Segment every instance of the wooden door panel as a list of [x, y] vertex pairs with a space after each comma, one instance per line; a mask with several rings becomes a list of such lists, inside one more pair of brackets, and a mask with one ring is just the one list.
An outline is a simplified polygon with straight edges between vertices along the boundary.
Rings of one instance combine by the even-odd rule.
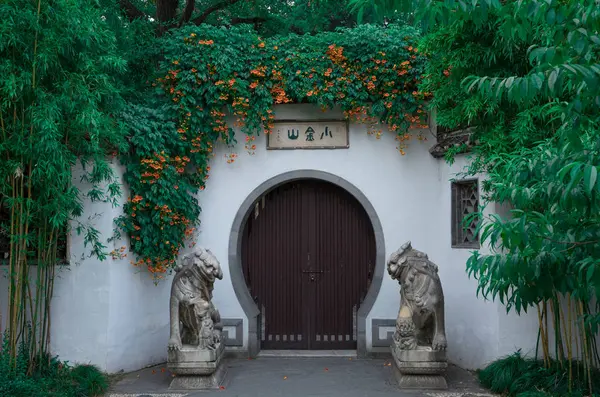
[[242, 244], [242, 261], [247, 284], [261, 311], [260, 339], [262, 349], [356, 349], [356, 312], [368, 289], [375, 260], [375, 244], [372, 226], [363, 208], [348, 192], [332, 184], [313, 180], [303, 180], [281, 186], [261, 198], [246, 224]]
[[266, 349], [305, 349], [308, 345], [308, 339], [302, 328], [304, 324], [302, 300], [302, 282], [300, 274], [303, 264], [302, 232], [304, 220], [302, 214], [302, 190], [293, 185], [285, 185], [258, 200], [258, 207], [251, 214], [246, 224], [242, 246], [243, 266], [247, 284], [261, 312], [261, 326], [259, 331], [262, 347]]
[[319, 317], [311, 339], [315, 349], [347, 349], [356, 348], [356, 312], [361, 302], [361, 295], [365, 294], [368, 287], [368, 269], [369, 257], [374, 255], [374, 242], [372, 229], [369, 219], [360, 204], [346, 191], [334, 185], [319, 182], [316, 189], [315, 200], [315, 218], [319, 220], [315, 234], [317, 242], [317, 269], [323, 273], [318, 273], [316, 313]]

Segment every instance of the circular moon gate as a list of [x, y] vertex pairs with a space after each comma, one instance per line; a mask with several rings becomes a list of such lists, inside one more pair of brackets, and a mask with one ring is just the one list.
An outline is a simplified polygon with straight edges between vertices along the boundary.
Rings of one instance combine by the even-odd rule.
[[241, 259], [244, 277], [251, 296], [259, 310], [257, 335], [262, 349], [357, 349], [357, 312], [368, 291], [376, 269], [377, 252], [373, 226], [364, 208], [352, 194], [335, 184], [315, 179], [300, 179], [281, 184], [257, 199], [244, 225], [242, 234]]

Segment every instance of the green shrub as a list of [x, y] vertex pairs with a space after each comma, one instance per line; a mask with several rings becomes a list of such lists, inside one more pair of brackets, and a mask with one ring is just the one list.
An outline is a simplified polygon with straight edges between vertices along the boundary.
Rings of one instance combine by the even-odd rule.
[[71, 377], [78, 385], [80, 392], [87, 396], [99, 395], [105, 392], [108, 388], [108, 380], [105, 374], [99, 371], [98, 368], [92, 365], [79, 365], [71, 369]]
[[28, 375], [27, 371], [30, 366], [29, 348], [21, 344], [17, 358], [17, 365], [11, 368], [10, 357], [7, 353], [7, 338], [3, 347], [0, 351], [0, 396], [21, 397], [88, 397], [104, 395], [108, 388], [108, 377], [93, 365], [80, 365], [72, 366], [65, 362], [61, 362], [58, 358], [47, 355], [33, 358], [38, 361], [34, 367], [38, 369], [33, 373]]
[[[584, 376], [583, 366], [580, 362], [572, 361], [571, 370], [573, 381], [571, 390], [569, 390], [569, 364], [565, 361], [562, 368], [558, 361], [551, 361], [549, 367], [544, 367], [544, 361], [523, 357], [520, 352], [516, 353], [495, 361], [479, 372], [479, 379], [482, 385], [494, 392], [517, 397], [542, 397], [551, 396], [578, 397], [589, 396], [587, 380]], [[600, 370], [591, 376], [592, 382], [592, 388], [595, 392], [592, 396], [600, 396]]]

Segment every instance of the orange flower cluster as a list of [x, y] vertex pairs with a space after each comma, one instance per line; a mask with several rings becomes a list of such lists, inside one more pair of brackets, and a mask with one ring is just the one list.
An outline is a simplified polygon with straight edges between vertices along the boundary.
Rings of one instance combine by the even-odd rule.
[[367, 106], [360, 106], [356, 108], [343, 113], [345, 117], [349, 119], [358, 123], [369, 124], [376, 124], [377, 122], [376, 117], [370, 116], [368, 114], [368, 110]]
[[412, 69], [412, 64], [411, 66], [410, 61], [407, 60], [402, 62], [398, 68], [395, 64], [393, 68], [395, 70], [396, 70], [397, 75], [400, 76], [404, 75], [404, 74], [408, 73], [408, 70]]
[[162, 172], [165, 168], [169, 166], [168, 161], [168, 156], [165, 158], [164, 151], [159, 154], [155, 153], [154, 155], [156, 159], [142, 159], [141, 162], [142, 165], [145, 170], [142, 174], [142, 178], [152, 178], [150, 179], [142, 179], [142, 183], [155, 183], [161, 176]]
[[287, 95], [284, 89], [279, 85], [275, 85], [271, 90], [271, 94], [273, 95], [274, 100], [276, 104], [287, 103], [291, 102], [292, 101]]
[[262, 120], [264, 127], [265, 125], [264, 133], [267, 134], [271, 133], [272, 130], [274, 126], [274, 116], [272, 113], [272, 109], [268, 109], [267, 112], [267, 116], [261, 116], [261, 122]]
[[[236, 97], [238, 98], [234, 98], [232, 105], [234, 108], [237, 107], [247, 108], [251, 105], [249, 105], [249, 100], [248, 98]], [[245, 114], [243, 111], [241, 112], [244, 114]]]
[[253, 142], [255, 141], [256, 137], [254, 136], [246, 136], [246, 141], [245, 148], [249, 154], [253, 155], [254, 153], [255, 155], [256, 146]]
[[375, 126], [379, 124], [370, 124], [367, 130], [368, 135], [375, 135], [376, 139], [380, 139], [383, 132], [381, 129], [376, 129]]
[[[160, 174], [157, 172], [152, 172], [146, 171], [141, 174], [141, 177], [146, 179], [142, 179], [141, 183], [148, 183], [152, 184], [156, 182], [159, 178], [160, 180]], [[152, 179], [147, 179], [150, 178]]]
[[[409, 114], [405, 114], [405, 119], [411, 124], [411, 128], [416, 129], [420, 129], [427, 128], [429, 127], [427, 123], [425, 123], [427, 122], [422, 120], [422, 116], [426, 116], [424, 115], [418, 114], [415, 116]], [[418, 113], [422, 113], [422, 111], [418, 109]]]
[[245, 124], [245, 118], [240, 119], [238, 118], [233, 124], [234, 127], [240, 128], [244, 126]]
[[344, 63], [347, 59], [343, 54], [344, 49], [343, 47], [339, 47], [334, 44], [333, 44], [328, 47], [327, 54], [330, 60], [334, 63], [339, 65]]
[[219, 111], [213, 108], [210, 113], [213, 118], [212, 121], [212, 130], [218, 133], [221, 137], [229, 135], [229, 128], [224, 119], [225, 113]]
[[275, 69], [272, 69], [271, 73], [272, 73], [271, 81], [282, 81], [284, 80], [282, 72]]
[[[193, 147], [190, 151], [190, 153], [198, 153], [202, 152], [211, 153], [213, 150], [213, 146], [212, 142], [204, 142], [206, 140], [205, 139], [202, 133], [192, 139], [191, 142], [192, 147]], [[203, 143], [204, 143], [206, 144], [207, 148], [203, 148]]]
[[266, 71], [267, 67], [265, 66], [260, 66], [250, 71], [250, 73], [252, 76], [263, 77], [266, 75]]
[[236, 153], [228, 153], [230, 154], [225, 154], [224, 157], [228, 160], [226, 160], [228, 164], [233, 163], [238, 156]]
[[187, 164], [190, 162], [190, 158], [186, 156], [180, 157], [181, 156], [176, 156], [174, 160], [174, 165], [178, 173], [183, 173]]
[[[186, 226], [190, 224], [190, 220], [185, 217], [181, 215], [175, 214], [174, 214], [170, 217], [171, 218], [167, 217], [169, 221], [169, 225], [178, 225], [180, 224]], [[166, 213], [165, 216], [167, 215]]]
[[215, 41], [211, 40], [200, 40], [197, 43], [196, 41], [195, 39], [197, 35], [196, 33], [191, 33], [189, 36], [184, 38], [184, 43], [189, 44], [196, 44], [196, 43], [199, 45], [213, 45]]
[[118, 250], [114, 250], [109, 253], [113, 259], [117, 260], [118, 259], [122, 259], [128, 256], [127, 255], [125, 252], [126, 248], [127, 247], [123, 246]]

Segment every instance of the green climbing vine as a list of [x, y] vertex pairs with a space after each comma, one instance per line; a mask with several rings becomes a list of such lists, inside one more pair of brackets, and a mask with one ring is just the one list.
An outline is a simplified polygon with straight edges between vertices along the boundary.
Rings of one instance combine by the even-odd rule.
[[[243, 27], [219, 28], [204, 25], [179, 29], [160, 38], [156, 47], [161, 59], [155, 80], [148, 83], [148, 94], [130, 110], [131, 150], [124, 162], [127, 166], [125, 178], [131, 189], [131, 195], [125, 207], [125, 215], [117, 220], [119, 228], [127, 233], [131, 240], [131, 249], [138, 258], [132, 261], [133, 265], [147, 267], [158, 279], [174, 265], [177, 255], [198, 224], [200, 209], [194, 194], [203, 189], [210, 174], [210, 160], [214, 155], [214, 145], [219, 141], [231, 146], [237, 143], [235, 129], [245, 135], [246, 150], [253, 155], [256, 135], [270, 132], [274, 122], [273, 105], [288, 103], [312, 103], [326, 110], [338, 105], [347, 119], [369, 124], [369, 134], [382, 135], [381, 124], [396, 134], [399, 152], [404, 155], [407, 142], [411, 137], [409, 126], [423, 126], [427, 121], [423, 103], [430, 95], [417, 89], [426, 57], [417, 50], [418, 33], [413, 28], [391, 25], [385, 28], [368, 25], [310, 36], [289, 35], [262, 39], [253, 31]], [[225, 161], [234, 162], [237, 155], [231, 152]], [[234, 122], [229, 124], [225, 116], [233, 116]], [[426, 139], [417, 133], [416, 139]]]

